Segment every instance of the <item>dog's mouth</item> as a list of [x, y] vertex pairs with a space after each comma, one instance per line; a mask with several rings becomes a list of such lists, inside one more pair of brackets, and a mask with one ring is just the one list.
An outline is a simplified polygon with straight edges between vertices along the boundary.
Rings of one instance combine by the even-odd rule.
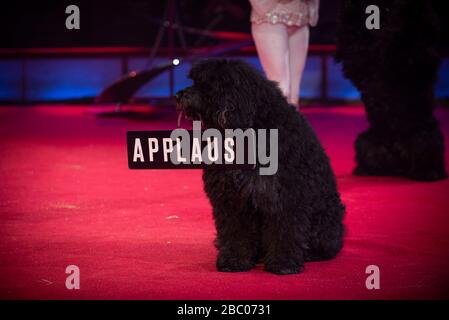
[[180, 128], [181, 126], [182, 119], [183, 115], [186, 116], [183, 113], [183, 111], [178, 111], [177, 123], [177, 127]]
[[193, 121], [200, 121], [201, 123], [201, 127], [205, 129], [205, 125], [201, 115], [195, 114], [189, 113], [191, 112], [186, 112], [184, 108], [180, 107], [177, 106], [178, 113], [177, 120], [177, 126], [179, 129], [182, 125], [182, 120], [184, 119], [193, 123]]

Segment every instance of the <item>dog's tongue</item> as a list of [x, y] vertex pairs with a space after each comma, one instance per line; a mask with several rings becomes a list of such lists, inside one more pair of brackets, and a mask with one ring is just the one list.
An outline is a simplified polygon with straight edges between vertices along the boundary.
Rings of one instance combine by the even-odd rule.
[[183, 113], [184, 112], [180, 111], [179, 112], [177, 120], [177, 126], [178, 128], [182, 125], [181, 124]]

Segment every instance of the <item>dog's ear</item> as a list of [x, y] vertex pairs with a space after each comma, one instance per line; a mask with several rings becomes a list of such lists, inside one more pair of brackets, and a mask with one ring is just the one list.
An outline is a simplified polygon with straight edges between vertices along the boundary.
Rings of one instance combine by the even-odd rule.
[[248, 64], [242, 61], [236, 60], [231, 60], [227, 62], [226, 79], [221, 79], [221, 85], [226, 87], [225, 99], [220, 99], [223, 103], [222, 110], [218, 112], [218, 116], [219, 124], [223, 127], [235, 127], [246, 128], [253, 127], [257, 121], [256, 117], [262, 119], [269, 117], [272, 108], [276, 108], [279, 103], [286, 102], [284, 97], [277, 83], [267, 80], [264, 75]]
[[224, 94], [224, 99], [220, 99], [221, 104], [220, 108], [217, 112], [217, 120], [219, 125], [223, 128], [249, 128], [253, 126], [257, 108], [256, 106], [257, 100], [254, 95], [254, 90], [247, 87], [251, 84], [240, 78], [233, 81], [229, 79], [233, 84], [228, 86]]
[[226, 77], [222, 77], [219, 82], [221, 86], [222, 91], [225, 91], [225, 99], [219, 99], [223, 104], [217, 114], [219, 125], [224, 128], [246, 128], [253, 127], [257, 121], [256, 117], [262, 119], [269, 117], [272, 108], [276, 108], [278, 104], [283, 102], [287, 103], [277, 83], [268, 80], [259, 72], [251, 66], [244, 62], [236, 60], [231, 60], [227, 62], [227, 68]]
[[217, 120], [220, 127], [228, 129], [228, 128], [232, 129], [239, 128], [245, 129], [248, 128], [253, 127], [254, 121], [255, 112], [242, 108], [241, 109], [241, 104], [237, 107], [233, 104], [228, 104], [222, 109], [217, 111]]
[[236, 60], [214, 59], [210, 60], [204, 60], [194, 65], [189, 76], [194, 80], [196, 85], [206, 85], [207, 95], [211, 106], [216, 106], [216, 108], [210, 108], [210, 115], [215, 118], [213, 122], [224, 128], [248, 128], [253, 127], [257, 117], [267, 117], [268, 109], [284, 98], [277, 84], [267, 80], [263, 75], [248, 64], [242, 61]]
[[247, 65], [242, 62], [237, 60], [217, 59], [207, 59], [196, 63], [191, 70], [189, 76], [197, 85], [207, 91], [206, 95], [210, 101], [211, 106], [217, 107], [208, 109], [212, 112], [211, 116], [215, 118], [216, 123], [223, 128], [238, 128], [251, 127], [253, 123], [254, 109], [254, 99], [251, 97], [253, 94], [249, 87], [251, 83], [247, 78], [250, 71], [244, 70]]

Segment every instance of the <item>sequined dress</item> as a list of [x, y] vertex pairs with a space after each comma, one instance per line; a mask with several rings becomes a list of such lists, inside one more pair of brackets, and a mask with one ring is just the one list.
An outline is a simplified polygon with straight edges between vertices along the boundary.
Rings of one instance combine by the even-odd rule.
[[273, 24], [282, 23], [288, 26], [296, 26], [301, 27], [310, 23], [309, 10], [309, 5], [307, 0], [280, 0], [276, 1], [272, 0], [250, 0], [252, 7], [250, 22], [258, 24], [265, 23], [269, 23]]

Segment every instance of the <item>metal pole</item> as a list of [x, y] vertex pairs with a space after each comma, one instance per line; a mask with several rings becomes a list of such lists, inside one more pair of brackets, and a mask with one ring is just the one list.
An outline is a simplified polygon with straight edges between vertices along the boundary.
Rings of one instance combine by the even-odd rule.
[[[174, 57], [174, 30], [173, 26], [174, 22], [174, 0], [169, 0], [168, 3], [168, 21], [169, 25], [168, 30], [168, 56], [170, 61], [173, 61]], [[170, 67], [169, 72], [169, 90], [170, 98], [174, 96], [174, 69]]]

